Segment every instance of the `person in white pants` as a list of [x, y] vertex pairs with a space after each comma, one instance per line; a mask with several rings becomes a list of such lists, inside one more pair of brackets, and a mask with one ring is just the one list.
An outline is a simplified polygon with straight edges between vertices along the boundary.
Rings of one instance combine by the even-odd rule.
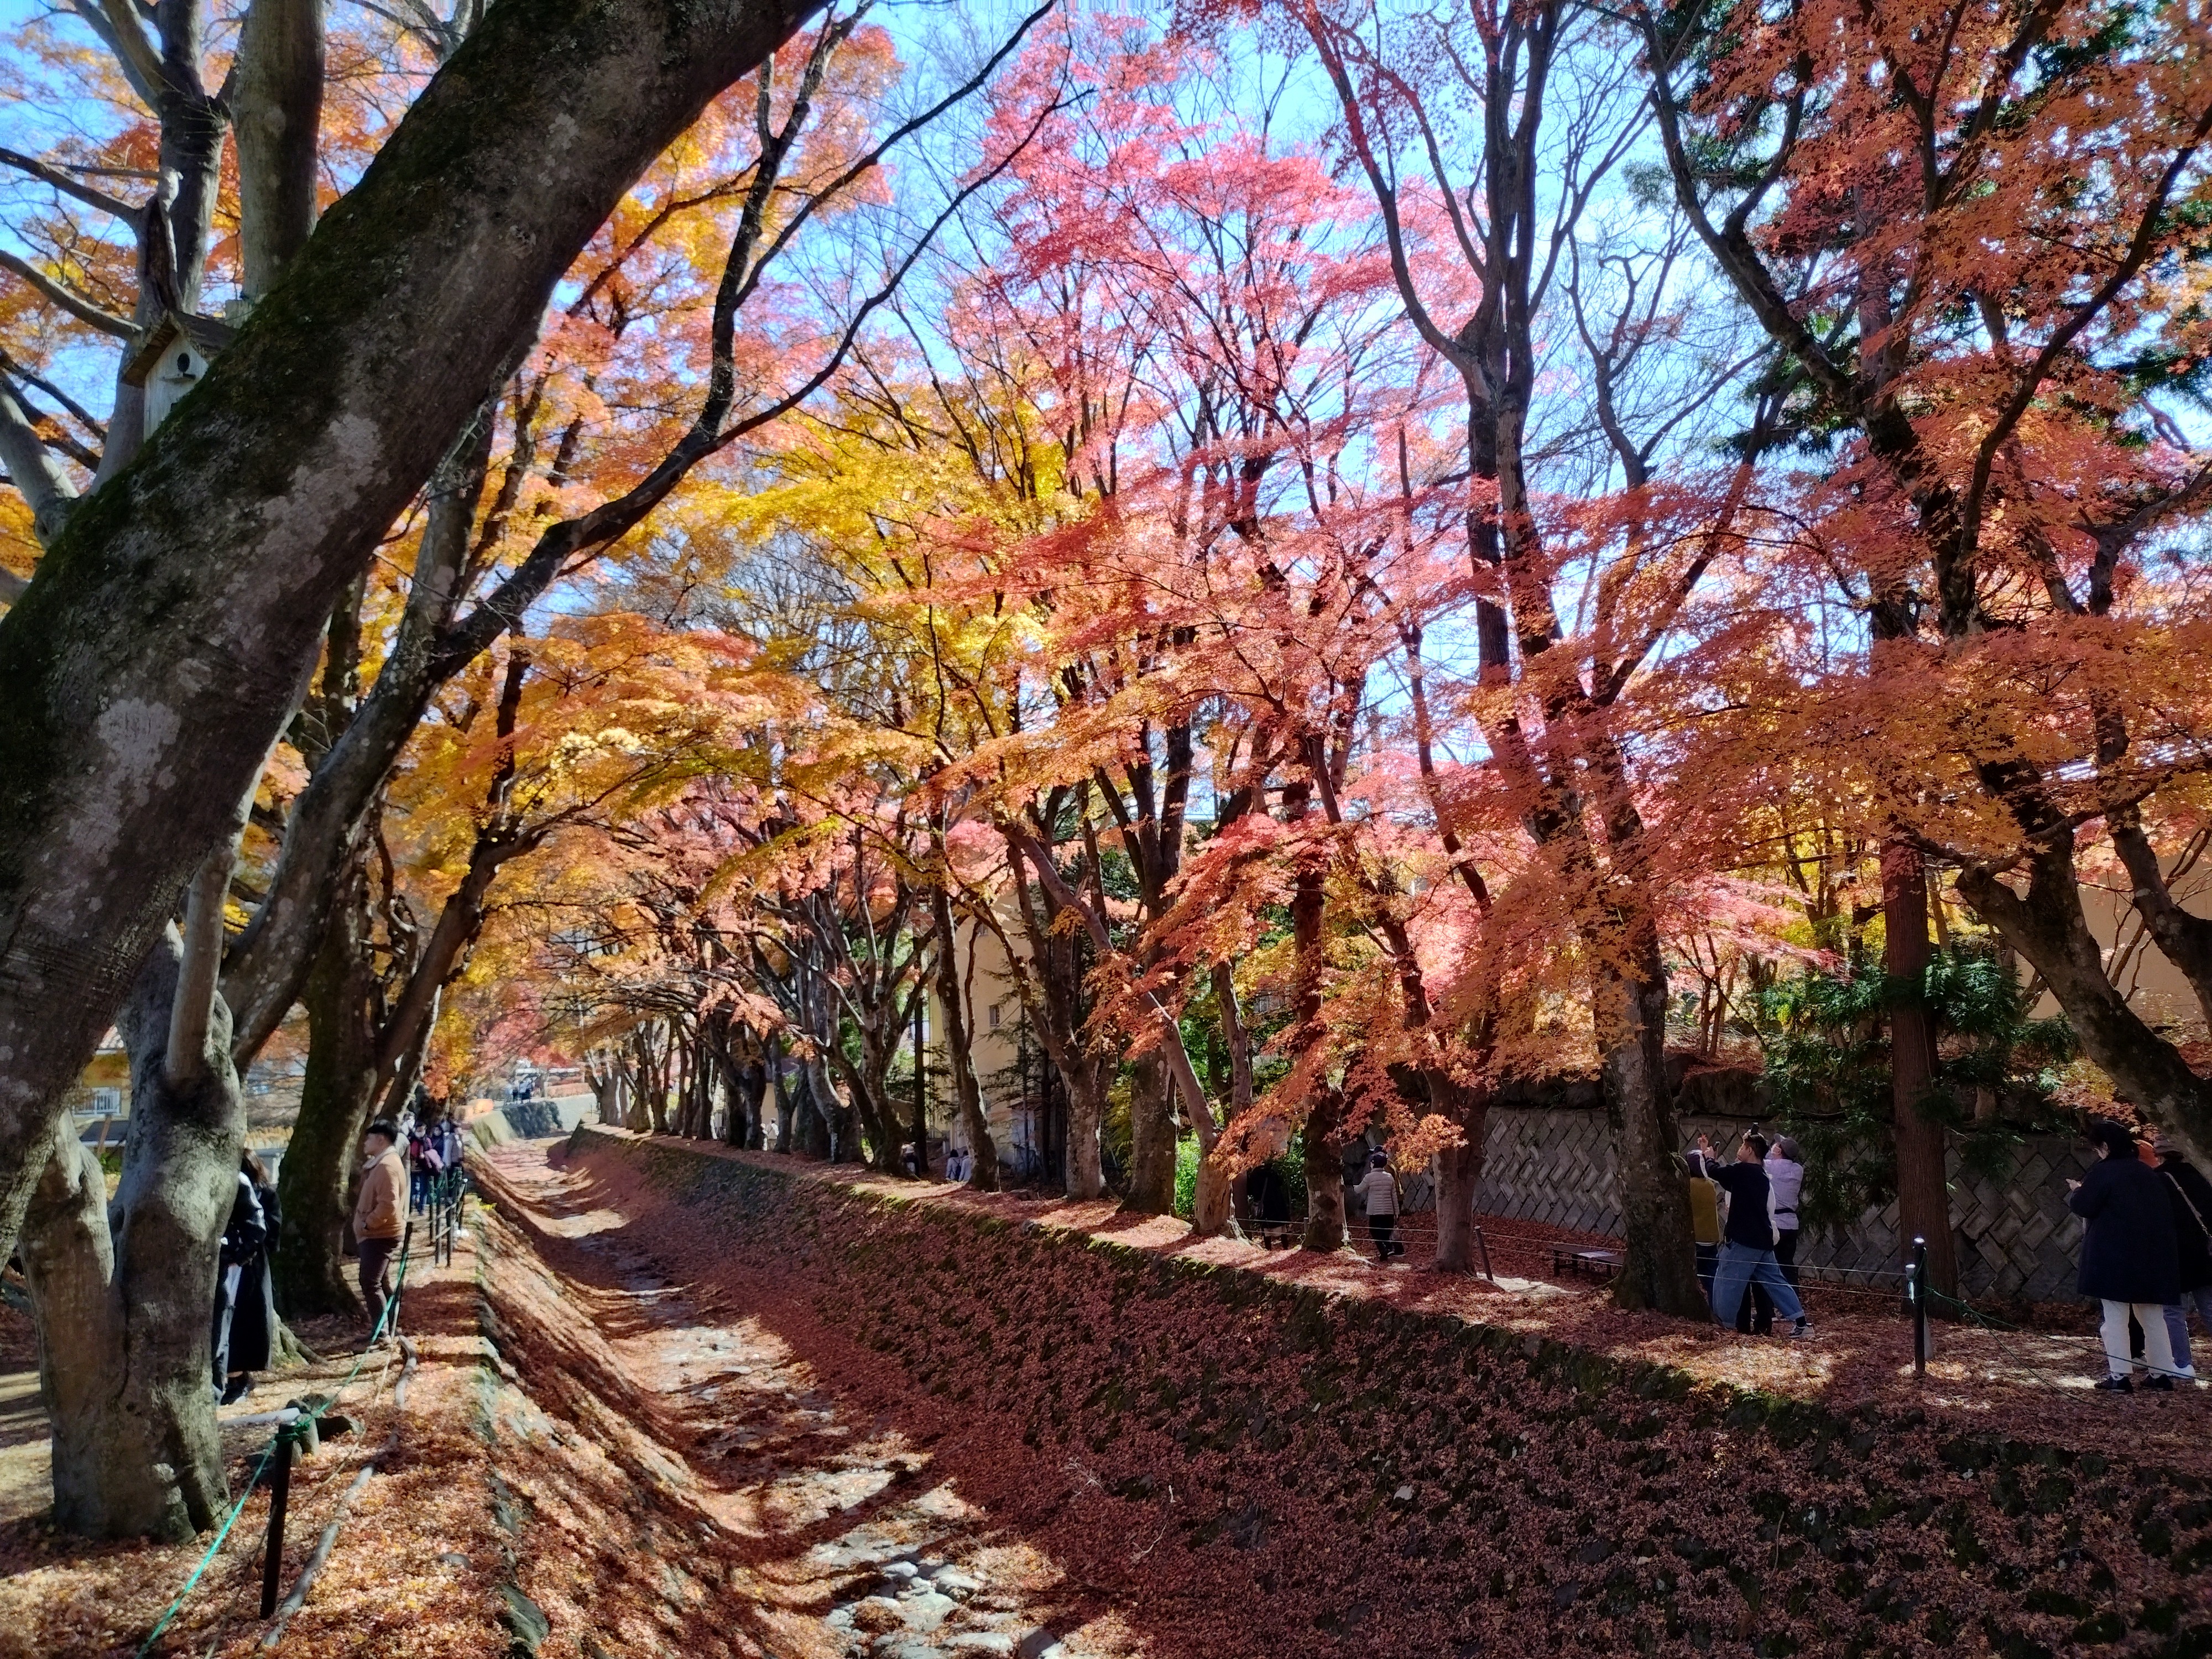
[[2147, 1389], [2171, 1390], [2177, 1370], [2164, 1315], [2165, 1305], [2179, 1300], [2179, 1266], [2170, 1203], [2160, 1176], [2140, 1158], [2133, 1133], [2118, 1122], [2099, 1121], [2087, 1132], [2099, 1159], [2080, 1181], [2069, 1181], [2069, 1207], [2086, 1221], [2079, 1284], [2081, 1293], [2101, 1302], [2101, 1333], [2108, 1359], [2108, 1376], [2095, 1387], [2111, 1392], [2132, 1392], [2135, 1370], [2129, 1328], [2130, 1318], [2143, 1330]]

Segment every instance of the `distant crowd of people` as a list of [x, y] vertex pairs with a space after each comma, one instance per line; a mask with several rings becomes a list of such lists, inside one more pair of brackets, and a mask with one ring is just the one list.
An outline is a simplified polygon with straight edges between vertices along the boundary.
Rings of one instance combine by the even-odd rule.
[[[392, 1264], [401, 1245], [406, 1215], [426, 1208], [437, 1176], [459, 1165], [462, 1153], [461, 1130], [450, 1115], [424, 1123], [408, 1112], [397, 1121], [380, 1119], [368, 1125], [361, 1142], [361, 1176], [350, 1226], [358, 1255], [358, 1283], [372, 1334], [386, 1339], [394, 1334], [385, 1312], [392, 1293]], [[221, 1241], [212, 1327], [213, 1387], [219, 1403], [232, 1404], [250, 1389], [254, 1375], [270, 1367], [276, 1326], [272, 1260], [282, 1224], [278, 1189], [264, 1162], [249, 1149], [242, 1156], [233, 1204]]]
[[[2212, 1183], [2191, 1164], [2179, 1143], [2163, 1134], [2141, 1139], [2118, 1121], [2099, 1121], [2087, 1133], [2098, 1161], [2069, 1187], [2069, 1206], [2087, 1224], [2078, 1275], [2081, 1294], [2100, 1302], [2109, 1374], [2096, 1387], [2122, 1393], [2140, 1386], [2165, 1390], [2195, 1376], [2187, 1318], [2191, 1311], [2212, 1335]], [[1698, 1275], [1716, 1322], [1741, 1334], [1808, 1339], [1814, 1328], [1801, 1297], [1797, 1257], [1807, 1170], [1800, 1145], [1788, 1134], [1771, 1139], [1753, 1127], [1725, 1158], [1703, 1133], [1686, 1159]], [[1378, 1263], [1386, 1264], [1407, 1254], [1399, 1225], [1407, 1196], [1383, 1149], [1366, 1151], [1362, 1169], [1346, 1159], [1347, 1206], [1364, 1212]], [[1248, 1222], [1265, 1249], [1292, 1243], [1291, 1194], [1280, 1169], [1271, 1160], [1245, 1172], [1243, 1195]], [[458, 1156], [458, 1140], [441, 1142], [434, 1130], [412, 1146], [417, 1182]], [[972, 1153], [953, 1146], [945, 1152], [942, 1179], [962, 1183], [973, 1175]], [[370, 1297], [371, 1257], [363, 1250], [363, 1295]], [[356, 1231], [367, 1241], [374, 1236], [357, 1216]], [[918, 1172], [919, 1160], [909, 1146], [907, 1167]]]
[[463, 1154], [459, 1127], [449, 1115], [426, 1124], [418, 1121], [409, 1113], [395, 1127], [404, 1137], [410, 1178], [410, 1212], [420, 1214], [427, 1207], [436, 1176], [458, 1165]]

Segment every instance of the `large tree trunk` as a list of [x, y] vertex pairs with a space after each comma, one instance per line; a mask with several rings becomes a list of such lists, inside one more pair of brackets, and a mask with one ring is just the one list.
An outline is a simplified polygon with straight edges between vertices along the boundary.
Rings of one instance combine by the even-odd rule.
[[1127, 1187], [1122, 1207], [1133, 1213], [1165, 1214], [1172, 1211], [1175, 1194], [1177, 1135], [1171, 1115], [1171, 1085], [1164, 1057], [1155, 1048], [1133, 1060], [1129, 1097], [1131, 1153]]
[[277, 1176], [283, 1221], [271, 1261], [279, 1308], [289, 1320], [356, 1311], [362, 1304], [345, 1268], [342, 1240], [350, 1214], [349, 1182], [377, 1080], [376, 980], [371, 957], [365, 893], [356, 873], [325, 933], [303, 997], [308, 1024], [308, 1049], [299, 1114]]
[[2063, 1008], [2087, 1057], [2109, 1076], [2118, 1093], [2158, 1122], [2180, 1133], [2203, 1153], [2212, 1153], [2212, 1085], [2195, 1073], [2175, 1047], [2148, 1028], [2107, 976], [2101, 948], [2087, 924], [2073, 862], [2073, 833], [2062, 823], [2049, 829], [2029, 863], [2027, 891], [2020, 895], [1987, 870], [1969, 867], [1957, 877], [1959, 894], [2039, 973]]
[[1634, 919], [1631, 938], [1619, 944], [1629, 963], [1624, 969], [1600, 943], [1593, 953], [1593, 1005], [1600, 1047], [1603, 1096], [1619, 1162], [1626, 1261], [1613, 1284], [1613, 1300], [1625, 1308], [1647, 1308], [1686, 1317], [1708, 1317], [1708, 1307], [1696, 1273], [1693, 1236], [1664, 1066], [1663, 1041], [1668, 990], [1656, 932], [1648, 916]]
[[1944, 1128], [1924, 1113], [1924, 1100], [1934, 1086], [1936, 1046], [1933, 1022], [1925, 1001], [1925, 979], [1930, 955], [1925, 870], [1918, 852], [1894, 840], [1883, 845], [1881, 860], [1885, 928], [1884, 967], [1891, 994], [1889, 1019], [1895, 1150], [1901, 1229], [1907, 1240], [1917, 1236], [1927, 1240], [1929, 1283], [1948, 1295], [1957, 1292], [1957, 1254], [1950, 1220]]
[[1206, 1135], [1201, 1139], [1194, 1185], [1192, 1229], [1194, 1235], [1203, 1237], [1228, 1236], [1243, 1237], [1235, 1213], [1234, 1180], [1214, 1153], [1212, 1143], [1218, 1138]]
[[1064, 1181], [1067, 1197], [1081, 1200], [1097, 1200], [1106, 1194], [1100, 1139], [1106, 1103], [1104, 1081], [1100, 1066], [1087, 1061], [1060, 1072], [1066, 1097], [1066, 1127]]
[[[1345, 1246], [1346, 1215], [1342, 1161], [1343, 1103], [1340, 1092], [1329, 1083], [1316, 1080], [1316, 1097], [1303, 1127], [1303, 1157], [1308, 1194], [1308, 1215], [1301, 1247], [1309, 1251], [1334, 1252]], [[1321, 1042], [1325, 904], [1324, 867], [1309, 854], [1296, 875], [1291, 909], [1298, 997], [1296, 1033], [1300, 1042]], [[1284, 790], [1285, 818], [1291, 823], [1302, 821], [1309, 811], [1310, 784], [1294, 779]]]
[[732, 1066], [727, 1081], [729, 1115], [726, 1123], [725, 1141], [731, 1146], [757, 1150], [762, 1145], [762, 1119], [768, 1080], [766, 1066], [757, 1054], [749, 1053]]
[[240, 243], [246, 298], [258, 300], [307, 241], [315, 220], [319, 118], [325, 76], [325, 46], [321, 0], [252, 0], [240, 33], [235, 61], [234, 125], [240, 213]]
[[742, 1079], [742, 1091], [745, 1103], [746, 1125], [744, 1149], [756, 1151], [762, 1150], [766, 1143], [766, 1102], [772, 1079], [766, 1048], [757, 1045], [756, 1052], [745, 1060]]
[[432, 81], [352, 191], [333, 209], [204, 380], [129, 468], [79, 505], [20, 601], [0, 625], [0, 1237], [15, 1233], [67, 1085], [83, 1067], [184, 879], [220, 835], [288, 715], [332, 605], [538, 322], [556, 283], [631, 183], [718, 93], [760, 64], [813, 9], [805, 0], [502, 0]]
[[1333, 1087], [1310, 1109], [1303, 1128], [1303, 1162], [1308, 1194], [1308, 1215], [1300, 1248], [1312, 1252], [1334, 1252], [1345, 1247], [1347, 1233], [1347, 1217], [1343, 1166], [1342, 1103]]
[[929, 1176], [927, 1081], [927, 1048], [926, 1015], [927, 1002], [925, 981], [916, 988], [912, 1026], [914, 1066], [912, 1108], [912, 1136], [917, 1160], [917, 1175], [925, 1179]]
[[120, 1183], [111, 1206], [97, 1161], [66, 1131], [55, 1139], [21, 1243], [40, 1338], [42, 1383], [53, 1428], [54, 1516], [64, 1529], [93, 1536], [181, 1540], [211, 1524], [228, 1498], [211, 1388], [211, 1315], [220, 1239], [235, 1197], [245, 1117], [235, 1073], [228, 1063], [228, 1013], [216, 1000], [195, 1076], [179, 1085], [165, 1069], [180, 946], [173, 929], [157, 942], [118, 1020], [131, 1057], [132, 1112]]
[[623, 1121], [623, 1098], [624, 1075], [619, 1063], [605, 1057], [596, 1049], [586, 1055], [583, 1067], [585, 1080], [593, 1094], [598, 1121], [601, 1125], [619, 1126]]
[[1488, 1093], [1465, 1089], [1441, 1071], [1432, 1070], [1426, 1076], [1431, 1106], [1460, 1127], [1462, 1139], [1458, 1146], [1445, 1148], [1437, 1155], [1436, 1269], [1447, 1272], [1468, 1272], [1477, 1267], [1474, 1235], [1475, 1196], [1484, 1162], [1484, 1143]]
[[[857, 1113], [866, 1136], [865, 1161], [879, 1173], [897, 1174], [902, 1170], [901, 1151], [904, 1131], [897, 1103], [892, 1098], [889, 1086], [890, 1064], [897, 1034], [881, 1034], [864, 1029], [861, 1032], [861, 1056], [857, 1066], [840, 1056], [840, 1070], [845, 1073], [852, 1110]], [[862, 1149], [858, 1145], [843, 1150], [846, 1161], [861, 1161]], [[872, 1018], [882, 1017], [884, 1010], [870, 1011]]]
[[1026, 851], [1020, 838], [1009, 835], [1007, 846], [1038, 988], [1036, 1027], [1046, 1055], [1060, 1077], [1067, 1102], [1062, 1180], [1067, 1197], [1094, 1201], [1106, 1194], [1100, 1137], [1104, 1118], [1107, 1085], [1105, 1063], [1085, 1047], [1082, 964], [1074, 937], [1053, 925], [1066, 909], [1042, 903], [1027, 879], [1024, 864]]
[[804, 1061], [800, 1074], [801, 1089], [797, 1114], [797, 1149], [803, 1156], [825, 1162], [830, 1158], [833, 1150], [831, 1113], [835, 1107], [824, 1103], [825, 1086], [819, 1082], [820, 1068], [818, 1060]]
[[781, 1155], [793, 1152], [795, 1121], [789, 1064], [781, 1035], [771, 1037], [769, 1069], [776, 1098], [776, 1129], [773, 1150]]
[[325, 666], [328, 726], [343, 725], [329, 747], [316, 757], [307, 787], [291, 801], [266, 896], [227, 956], [225, 992], [234, 1008], [234, 1052], [240, 1064], [249, 1062], [300, 994], [350, 867], [362, 856], [388, 776], [450, 664], [439, 660], [441, 635], [459, 600], [463, 572], [470, 557], [494, 431], [494, 404], [489, 400], [475, 415], [429, 480], [423, 528], [404, 609], [369, 692], [357, 702], [327, 696], [331, 653], [325, 652]]

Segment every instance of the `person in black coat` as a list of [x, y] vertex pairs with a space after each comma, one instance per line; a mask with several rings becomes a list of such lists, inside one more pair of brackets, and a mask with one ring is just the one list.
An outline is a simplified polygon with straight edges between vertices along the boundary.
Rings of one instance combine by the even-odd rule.
[[2164, 1309], [2171, 1346], [2179, 1370], [2185, 1377], [2195, 1376], [2188, 1334], [2187, 1314], [2192, 1306], [2209, 1333], [2212, 1333], [2212, 1182], [2190, 1162], [2183, 1147], [2170, 1136], [2161, 1133], [2153, 1139], [2160, 1160], [2158, 1172], [2166, 1182], [2176, 1236], [2180, 1297]]
[[213, 1346], [215, 1387], [222, 1403], [231, 1403], [250, 1389], [252, 1374], [270, 1366], [276, 1327], [270, 1252], [280, 1223], [276, 1193], [259, 1160], [249, 1150], [243, 1154], [233, 1209], [222, 1241], [214, 1314]]
[[1271, 1162], [1255, 1166], [1246, 1176], [1246, 1199], [1250, 1217], [1259, 1231], [1263, 1248], [1272, 1249], [1286, 1240], [1290, 1215], [1288, 1187], [1278, 1168]]
[[2118, 1122], [2099, 1121], [2088, 1132], [2099, 1159], [2080, 1181], [2069, 1181], [2069, 1207], [2087, 1223], [2081, 1259], [2079, 1291], [2103, 1304], [2102, 1335], [2108, 1358], [2108, 1376], [2095, 1386], [2115, 1392], [2131, 1392], [2135, 1363], [2130, 1353], [2129, 1321], [2134, 1318], [2144, 1332], [2148, 1388], [2172, 1389], [2176, 1370], [2163, 1309], [2179, 1296], [2177, 1243], [2166, 1182], [2139, 1158], [2131, 1133]]

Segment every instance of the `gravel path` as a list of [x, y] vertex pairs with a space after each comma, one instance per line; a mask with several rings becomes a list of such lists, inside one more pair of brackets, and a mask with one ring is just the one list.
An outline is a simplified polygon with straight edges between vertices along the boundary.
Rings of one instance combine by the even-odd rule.
[[[495, 1252], [488, 1289], [501, 1320], [526, 1327], [528, 1306], [553, 1297], [591, 1329], [566, 1332], [556, 1352], [520, 1330], [501, 1340], [534, 1402], [554, 1412], [579, 1381], [644, 1431], [646, 1443], [614, 1451], [653, 1479], [664, 1509], [676, 1503], [720, 1536], [726, 1571], [654, 1551], [690, 1583], [669, 1591], [690, 1613], [649, 1638], [664, 1652], [684, 1651], [680, 1626], [702, 1620], [738, 1652], [934, 1659], [1019, 1655], [1024, 1659], [1123, 1659], [1145, 1651], [1117, 1618], [1075, 1615], [1059, 1567], [962, 1499], [955, 1483], [933, 1473], [930, 1451], [848, 1401], [760, 1321], [702, 1302], [670, 1279], [668, 1264], [615, 1212], [592, 1209], [539, 1145], [501, 1147], [495, 1167], [503, 1219], [524, 1223], [531, 1247]], [[722, 1598], [744, 1601], [752, 1634], [742, 1639], [714, 1614]], [[643, 1644], [635, 1620], [618, 1632], [623, 1644]], [[510, 1425], [535, 1414], [518, 1403], [505, 1413]], [[550, 1377], [548, 1365], [567, 1368], [573, 1379]]]

